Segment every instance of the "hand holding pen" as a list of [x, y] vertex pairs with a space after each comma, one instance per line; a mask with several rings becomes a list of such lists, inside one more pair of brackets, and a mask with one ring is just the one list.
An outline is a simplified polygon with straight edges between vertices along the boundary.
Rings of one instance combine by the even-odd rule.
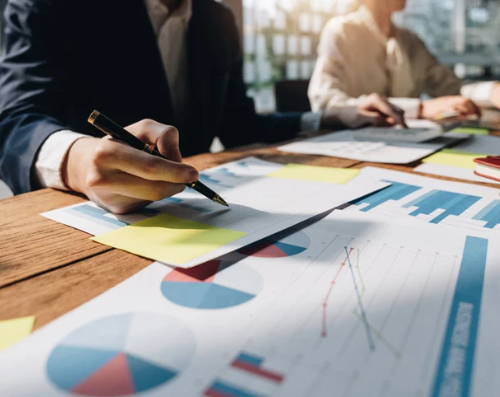
[[196, 182], [199, 174], [194, 167], [181, 163], [182, 159], [179, 149], [178, 131], [173, 127], [165, 125], [149, 120], [144, 120], [125, 128], [131, 134], [152, 146], [156, 146], [165, 158], [154, 156], [136, 149], [120, 141], [106, 137], [101, 139], [86, 137], [75, 142], [71, 148], [62, 169], [62, 177], [67, 186], [73, 190], [84, 194], [98, 204], [117, 214], [121, 214], [137, 210], [154, 201], [160, 200], [178, 193], [186, 189], [184, 184]]

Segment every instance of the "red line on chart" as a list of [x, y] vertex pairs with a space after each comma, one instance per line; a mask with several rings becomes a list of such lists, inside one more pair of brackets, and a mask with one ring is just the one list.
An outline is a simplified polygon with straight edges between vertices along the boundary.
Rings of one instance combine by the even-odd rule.
[[349, 258], [349, 256], [352, 252], [354, 248], [351, 248], [336, 274], [330, 285], [330, 287], [324, 300], [322, 306], [323, 306], [322, 311], [322, 337], [327, 337], [327, 311], [328, 301], [332, 292], [334, 286], [342, 270], [345, 266], [346, 265]]

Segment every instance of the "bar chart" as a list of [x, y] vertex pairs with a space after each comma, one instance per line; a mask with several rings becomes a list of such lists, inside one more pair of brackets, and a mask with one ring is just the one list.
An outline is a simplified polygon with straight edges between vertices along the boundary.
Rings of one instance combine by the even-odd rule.
[[[432, 397], [442, 396], [451, 381], [463, 391], [462, 396], [470, 396], [480, 319], [488, 240], [470, 236], [457, 239], [454, 244], [439, 247], [438, 232], [428, 234], [424, 240], [419, 236], [419, 249], [411, 248], [412, 232], [390, 232], [391, 238], [385, 240], [381, 229], [380, 236], [368, 225], [351, 225], [351, 230], [339, 220], [338, 229], [343, 229], [345, 235], [337, 235], [302, 275], [296, 286], [303, 292], [291, 299], [291, 295], [280, 296], [254, 323], [250, 331], [251, 337], [244, 350], [259, 358], [250, 365], [258, 366], [263, 363], [288, 363], [289, 367], [282, 366], [283, 383], [273, 396], [307, 395], [312, 396], [340, 395], [345, 396], [375, 395], [379, 396], [424, 395], [432, 388]], [[229, 372], [215, 382], [206, 396], [216, 396], [217, 387], [232, 386], [223, 396], [268, 396], [271, 391], [248, 377], [244, 383], [233, 384], [229, 380], [240, 379]], [[453, 366], [458, 353], [464, 360], [465, 366]], [[362, 229], [370, 229], [369, 234]]]
[[410, 174], [368, 167], [364, 170], [360, 177], [369, 180], [376, 178], [387, 183], [391, 183], [390, 187], [371, 195], [352, 202], [346, 211], [370, 212], [394, 219], [411, 217], [424, 223], [443, 224], [469, 230], [488, 230], [500, 228], [500, 200], [498, 200], [498, 190], [489, 188], [452, 182], [434, 180]]
[[247, 352], [243, 351], [234, 359], [220, 377], [217, 379], [205, 390], [204, 395], [208, 397], [267, 397], [272, 395], [279, 387], [285, 379], [285, 375], [279, 370], [272, 368], [266, 363], [264, 358]]

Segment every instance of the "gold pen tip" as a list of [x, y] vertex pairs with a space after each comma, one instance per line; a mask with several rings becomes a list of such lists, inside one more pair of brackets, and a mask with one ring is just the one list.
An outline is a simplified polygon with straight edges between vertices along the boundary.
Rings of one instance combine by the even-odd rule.
[[214, 200], [213, 201], [226, 207], [229, 207], [228, 203], [218, 195], [214, 198]]
[[94, 124], [96, 120], [100, 115], [100, 112], [96, 110], [94, 110], [91, 114], [88, 119], [88, 121], [90, 124]]

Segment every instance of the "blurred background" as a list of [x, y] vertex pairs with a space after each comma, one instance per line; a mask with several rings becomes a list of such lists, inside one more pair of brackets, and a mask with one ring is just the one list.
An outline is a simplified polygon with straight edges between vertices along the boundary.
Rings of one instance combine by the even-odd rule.
[[[277, 107], [273, 86], [281, 80], [307, 80], [311, 77], [315, 64], [316, 50], [322, 28], [330, 18], [352, 11], [357, 8], [357, 0], [243, 0], [241, 11], [235, 8], [237, 13], [241, 12], [244, 49], [245, 53], [245, 79], [248, 85], [250, 94], [255, 98], [258, 109], [263, 112], [274, 111]], [[408, 0], [407, 10], [396, 16], [396, 23], [417, 33], [440, 60], [454, 69], [458, 76], [469, 80], [500, 79], [500, 0]]]
[[[358, 7], [357, 0], [221, 0], [233, 10], [242, 34], [241, 38], [245, 54], [244, 75], [249, 95], [255, 98], [257, 110], [262, 113], [277, 111], [307, 111], [309, 106], [306, 94], [307, 86], [315, 65], [316, 51], [323, 26], [333, 17], [353, 11]], [[440, 60], [452, 68], [459, 77], [469, 81], [500, 80], [500, 0], [408, 0], [407, 9], [395, 17], [396, 23], [417, 33]], [[0, 199], [10, 194], [0, 180]], [[8, 0], [0, 0], [0, 7], [2, 11]], [[213, 151], [222, 150], [221, 146], [216, 143]], [[3, 44], [3, 19], [0, 38]]]

